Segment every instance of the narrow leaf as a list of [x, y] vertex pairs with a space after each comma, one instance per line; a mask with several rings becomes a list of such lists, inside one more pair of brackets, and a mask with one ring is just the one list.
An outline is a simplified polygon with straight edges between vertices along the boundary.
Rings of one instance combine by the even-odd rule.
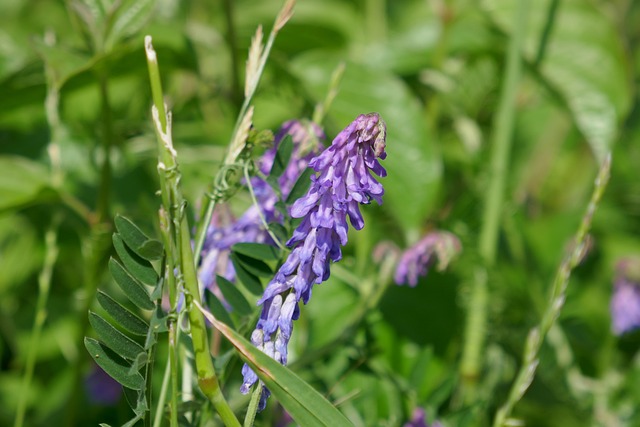
[[137, 255], [144, 259], [151, 260], [159, 259], [162, 255], [163, 249], [161, 242], [150, 238], [141, 231], [132, 221], [125, 217], [117, 215], [114, 220], [116, 228], [125, 245]]
[[220, 319], [220, 321], [228, 325], [233, 328], [235, 328], [235, 324], [224, 306], [220, 300], [213, 293], [207, 289], [205, 292], [205, 301], [211, 312], [215, 313], [216, 318]]
[[292, 136], [286, 135], [284, 139], [280, 143], [277, 150], [272, 167], [269, 174], [269, 177], [279, 178], [282, 174], [286, 168], [290, 160], [293, 148]]
[[149, 295], [142, 284], [128, 273], [121, 264], [114, 259], [112, 257], [109, 262], [109, 268], [113, 278], [130, 300], [138, 307], [147, 310], [152, 310], [155, 306], [149, 297]]
[[158, 278], [157, 274], [150, 263], [146, 260], [139, 256], [126, 246], [122, 237], [118, 234], [114, 233], [113, 238], [113, 244], [117, 254], [130, 274], [142, 283], [152, 286], [156, 285]]
[[296, 422], [303, 426], [352, 426], [348, 419], [336, 408], [319, 393], [289, 369], [272, 359], [254, 346], [246, 339], [223, 323], [217, 320], [209, 313], [203, 310], [199, 304], [193, 303], [203, 312], [207, 320], [227, 338], [238, 351], [241, 357], [255, 372]]
[[107, 295], [103, 291], [98, 291], [97, 296], [97, 300], [102, 307], [113, 319], [115, 321], [130, 333], [141, 336], [146, 336], [149, 326], [146, 322]]
[[221, 276], [217, 275], [216, 279], [216, 283], [221, 291], [227, 303], [240, 315], [246, 315], [252, 312], [251, 306], [236, 286], [236, 285]]
[[255, 295], [261, 295], [263, 291], [263, 287], [259, 279], [253, 274], [248, 271], [241, 262], [237, 259], [237, 255], [232, 253], [231, 255], [231, 259], [238, 278], [248, 291]]
[[255, 259], [264, 260], [279, 260], [281, 256], [281, 251], [276, 247], [271, 245], [256, 243], [238, 243], [232, 246], [232, 251], [240, 254], [248, 256]]
[[89, 314], [89, 321], [96, 333], [99, 339], [108, 347], [124, 358], [131, 360], [135, 359], [139, 354], [144, 352], [144, 348], [129, 338], [101, 317], [95, 313], [90, 311]]
[[248, 272], [258, 277], [264, 277], [269, 278], [273, 277], [273, 272], [267, 264], [262, 261], [240, 254], [232, 252], [231, 257], [232, 261], [238, 262], [242, 264]]
[[286, 200], [286, 204], [289, 205], [293, 204], [296, 200], [304, 195], [308, 190], [310, 186], [311, 182], [311, 175], [314, 174], [314, 170], [311, 168], [306, 168], [302, 173], [294, 185]]
[[144, 384], [144, 378], [138, 372], [131, 376], [129, 373], [130, 365], [123, 359], [107, 347], [95, 339], [85, 337], [84, 342], [87, 350], [98, 365], [109, 375], [119, 383], [128, 388], [135, 390], [140, 390]]

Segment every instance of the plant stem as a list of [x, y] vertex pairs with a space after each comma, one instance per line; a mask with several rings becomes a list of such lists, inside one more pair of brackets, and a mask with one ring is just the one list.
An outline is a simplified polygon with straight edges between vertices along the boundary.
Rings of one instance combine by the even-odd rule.
[[40, 337], [47, 315], [46, 307], [51, 285], [52, 272], [58, 256], [59, 249], [57, 243], [58, 226], [60, 219], [57, 215], [45, 235], [45, 255], [43, 267], [38, 278], [38, 295], [36, 305], [36, 309], [33, 326], [26, 359], [25, 371], [22, 384], [22, 389], [18, 397], [18, 402], [14, 427], [21, 427], [23, 426], [29, 392], [34, 370], [36, 358], [40, 342]]
[[488, 272], [477, 271], [469, 302], [461, 367], [463, 401], [468, 403], [476, 400], [476, 388], [482, 365], [482, 355], [486, 333], [487, 311], [489, 298], [487, 284], [488, 277], [495, 262], [499, 233], [499, 227], [503, 205], [505, 184], [507, 179], [508, 163], [512, 140], [516, 107], [517, 88], [521, 73], [521, 60], [520, 53], [526, 31], [529, 0], [519, 0], [513, 19], [513, 27], [506, 59], [506, 71], [492, 134], [492, 149], [488, 189], [485, 201], [479, 240], [479, 251]]
[[572, 249], [563, 259], [557, 271], [551, 290], [550, 298], [539, 324], [529, 332], [526, 342], [523, 357], [523, 362], [512, 386], [505, 404], [497, 412], [492, 426], [497, 427], [504, 426], [514, 406], [524, 395], [533, 380], [539, 361], [538, 355], [545, 338], [556, 322], [566, 299], [566, 292], [571, 272], [580, 262], [584, 256], [586, 245], [586, 236], [590, 229], [593, 216], [606, 187], [609, 179], [611, 160], [609, 153], [602, 164], [595, 182], [595, 186], [591, 199], [574, 238]]
[[262, 392], [262, 383], [260, 382], [257, 387], [255, 387], [253, 392], [248, 406], [247, 411], [243, 425], [243, 427], [252, 427], [254, 423], [256, 414], [257, 414], [258, 406]]
[[560, 0], [551, 0], [548, 10], [547, 17], [534, 62], [533, 64], [534, 68], [539, 68], [544, 58], [549, 39], [552, 32], [560, 2]]
[[108, 92], [108, 80], [106, 75], [106, 71], [100, 71], [99, 83], [101, 98], [101, 111], [102, 134], [102, 146], [103, 156], [101, 168], [100, 183], [98, 191], [98, 197], [96, 209], [98, 222], [103, 222], [110, 219], [110, 198], [112, 173], [111, 166], [111, 151], [113, 143], [113, 124], [109, 93]]
[[[151, 36], [146, 36], [145, 45], [154, 102], [152, 110], [158, 138], [159, 163], [158, 168], [161, 179], [161, 191], [165, 210], [168, 214], [169, 223], [173, 224], [175, 234], [171, 236], [176, 246], [176, 259], [168, 261], [168, 265], [179, 265], [181, 276], [184, 281], [185, 295], [185, 305], [188, 315], [199, 387], [212, 404], [226, 426], [241, 426], [222, 394], [209, 350], [207, 333], [203, 314], [198, 310], [192, 308], [192, 301], [200, 302], [200, 293], [187, 216], [183, 210], [185, 203], [179, 187], [180, 177], [175, 149], [172, 142], [170, 117], [165, 113], [163, 117], [160, 113], [164, 111], [161, 81], [159, 77], [157, 57], [151, 43]], [[169, 271], [169, 275], [174, 273]]]

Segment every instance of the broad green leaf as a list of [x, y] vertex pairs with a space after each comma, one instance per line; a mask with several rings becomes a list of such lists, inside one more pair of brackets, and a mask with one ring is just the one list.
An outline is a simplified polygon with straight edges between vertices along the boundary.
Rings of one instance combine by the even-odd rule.
[[[385, 189], [384, 202], [385, 207], [406, 230], [414, 230], [421, 226], [434, 207], [442, 173], [441, 159], [436, 144], [427, 128], [420, 102], [400, 78], [377, 68], [348, 63], [339, 90], [328, 116], [342, 129], [347, 126], [360, 114], [378, 112], [387, 125], [387, 143], [386, 150], [388, 157], [380, 163], [387, 169], [388, 176], [380, 180]], [[339, 55], [327, 52], [314, 52], [298, 56], [292, 64], [292, 71], [308, 88], [311, 94], [318, 100], [323, 99], [332, 72], [342, 59]]]
[[131, 333], [140, 336], [146, 336], [149, 328], [149, 326], [146, 322], [114, 300], [102, 291], [98, 291], [97, 296], [97, 300], [102, 307], [118, 324]]
[[121, 264], [114, 259], [112, 257], [109, 262], [109, 268], [113, 278], [130, 300], [138, 307], [147, 310], [152, 310], [155, 306], [149, 297], [149, 295], [143, 284], [130, 275]]
[[238, 260], [238, 254], [231, 253], [231, 258], [236, 274], [239, 280], [245, 287], [248, 291], [255, 295], [261, 295], [263, 291], [263, 287], [259, 279], [253, 274], [246, 269], [243, 263]]
[[239, 315], [246, 315], [252, 312], [251, 306], [246, 299], [234, 284], [218, 274], [216, 277], [216, 282], [226, 301]]
[[281, 251], [276, 247], [271, 245], [256, 243], [237, 243], [232, 246], [232, 251], [255, 259], [264, 260], [279, 260], [281, 256]]
[[232, 262], [234, 262], [234, 264], [239, 263], [250, 273], [258, 277], [262, 277], [269, 278], [273, 277], [273, 272], [267, 264], [260, 260], [252, 258], [248, 256], [232, 252], [231, 255]]
[[128, 272], [139, 281], [150, 286], [155, 286], [158, 280], [158, 276], [153, 267], [148, 261], [142, 258], [124, 244], [122, 237], [118, 233], [113, 233], [113, 244], [117, 254], [122, 261]]
[[[618, 126], [625, 119], [630, 106], [632, 90], [629, 84], [629, 70], [622, 40], [611, 18], [593, 2], [580, 0], [563, 0], [559, 5], [540, 67], [541, 74], [562, 96], [574, 118], [577, 126], [588, 141], [595, 156], [601, 162], [617, 137]], [[525, 57], [531, 61], [535, 61], [544, 29], [547, 23], [550, 0], [532, 2], [528, 16], [528, 29], [524, 50]], [[484, 0], [484, 7], [500, 26], [510, 32], [516, 2], [504, 0]]]
[[220, 321], [226, 324], [235, 329], [235, 325], [227, 310], [219, 299], [210, 291], [207, 288], [205, 291], [205, 301], [207, 305], [211, 312], [215, 314], [216, 318], [220, 319]]
[[150, 238], [146, 235], [129, 219], [123, 216], [117, 215], [114, 220], [118, 233], [128, 248], [130, 249], [143, 259], [152, 260], [160, 259], [163, 253], [163, 247], [161, 242]]
[[279, 178], [285, 170], [290, 160], [293, 149], [293, 144], [292, 140], [291, 135], [286, 135], [279, 145], [269, 174], [269, 178]]
[[135, 359], [139, 354], [144, 352], [144, 349], [137, 343], [126, 336], [97, 314], [90, 311], [89, 314], [89, 322], [94, 329], [99, 339], [108, 347], [124, 358], [131, 360]]
[[217, 320], [209, 313], [202, 310], [205, 316], [231, 343], [238, 351], [241, 357], [254, 371], [293, 418], [298, 423], [302, 426], [352, 426], [348, 419], [323, 396], [290, 370], [265, 354], [236, 332], [223, 323]]
[[49, 174], [43, 166], [26, 158], [18, 156], [0, 156], [0, 210], [18, 207], [26, 204], [35, 202], [46, 188], [49, 188]]
[[119, 383], [128, 388], [135, 390], [140, 390], [144, 385], [144, 378], [138, 373], [131, 375], [129, 373], [130, 365], [123, 359], [103, 344], [92, 338], [85, 337], [84, 341], [86, 349], [97, 364], [109, 375]]
[[311, 175], [315, 173], [312, 168], [306, 168], [302, 173], [294, 185], [291, 191], [286, 199], [286, 204], [289, 205], [293, 204], [296, 200], [306, 194], [311, 184]]

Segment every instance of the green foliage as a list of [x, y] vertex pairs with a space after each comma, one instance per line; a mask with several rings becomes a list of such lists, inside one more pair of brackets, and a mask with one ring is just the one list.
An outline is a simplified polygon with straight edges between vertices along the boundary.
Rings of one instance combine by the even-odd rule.
[[[229, 257], [235, 273], [214, 271], [215, 286], [202, 292], [206, 305], [236, 345], [210, 330], [211, 348], [221, 388], [236, 414], [244, 413], [248, 398], [237, 393], [243, 360], [250, 359], [275, 394], [254, 425], [274, 425], [282, 420], [282, 405], [302, 424], [330, 419], [333, 405], [354, 425], [404, 425], [417, 407], [426, 409], [429, 424], [438, 419], [446, 426], [489, 426], [521, 367], [527, 334], [547, 310], [553, 277], [583, 216], [598, 166], [608, 151], [613, 152], [610, 184], [593, 219], [589, 252], [571, 273], [563, 308], [540, 350], [535, 378], [513, 409], [510, 422], [536, 426], [639, 425], [638, 333], [615, 336], [611, 331], [610, 299], [618, 260], [640, 252], [640, 180], [640, 118], [636, 88], [640, 58], [640, 3], [620, 0], [531, 0], [522, 52], [522, 77], [516, 85], [512, 145], [505, 174], [495, 264], [485, 266], [477, 248], [491, 169], [493, 124], [506, 66], [507, 45], [518, 29], [513, 22], [516, 0], [376, 1], [303, 0], [277, 37], [253, 101], [253, 151], [241, 161], [257, 161], [267, 139], [288, 119], [308, 117], [325, 98], [338, 63], [347, 65], [336, 96], [320, 122], [327, 136], [326, 146], [357, 114], [379, 111], [388, 128], [384, 205], [363, 206], [366, 228], [349, 232], [349, 242], [328, 281], [314, 288], [310, 304], [301, 307], [290, 343], [289, 367], [279, 367], [246, 343], [262, 310], [255, 303], [289, 251], [266, 244], [236, 243]], [[283, 1], [172, 2], [149, 0], [74, 0], [66, 2], [0, 1], [0, 372], [0, 425], [11, 425], [22, 393], [27, 404], [23, 425], [144, 425], [169, 425], [170, 401], [159, 402], [164, 369], [169, 365], [169, 328], [177, 334], [179, 375], [193, 360], [189, 323], [178, 313], [168, 313], [164, 280], [172, 277], [181, 291], [184, 274], [168, 275], [164, 255], [170, 245], [148, 236], [160, 236], [157, 155], [142, 37], [152, 34], [173, 123], [173, 137], [186, 203], [172, 207], [198, 229], [211, 183], [220, 168], [241, 105], [247, 53], [258, 24], [268, 33]], [[430, 271], [415, 288], [396, 286], [384, 276], [383, 261], [435, 229], [451, 231], [460, 238], [464, 251], [446, 272]], [[474, 401], [464, 401], [460, 364], [472, 285], [485, 267], [488, 286], [487, 327]], [[194, 386], [177, 392], [179, 425], [211, 425], [218, 415]], [[96, 364], [129, 390], [117, 403], [98, 403], [87, 385]], [[239, 217], [252, 201], [236, 169], [227, 179], [239, 187], [234, 197], [215, 207], [225, 221]], [[48, 252], [44, 236], [55, 218], [58, 238], [45, 310], [38, 310]], [[313, 171], [306, 168], [287, 198], [275, 204], [281, 214], [309, 189]], [[274, 189], [291, 155], [292, 144], [283, 140], [267, 179]], [[284, 244], [297, 223], [286, 218], [283, 224], [269, 223], [270, 231]], [[20, 388], [31, 357], [35, 368], [28, 391]], [[381, 259], [371, 255], [381, 242], [393, 245]], [[191, 307], [190, 296], [175, 296], [181, 311]], [[44, 325], [35, 346], [31, 343], [37, 319]]]

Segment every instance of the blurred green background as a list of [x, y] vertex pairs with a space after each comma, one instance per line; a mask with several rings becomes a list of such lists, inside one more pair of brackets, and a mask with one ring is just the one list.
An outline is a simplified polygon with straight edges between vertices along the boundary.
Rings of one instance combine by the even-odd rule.
[[[599, 163], [610, 149], [613, 154], [612, 179], [594, 220], [591, 251], [573, 275], [555, 338], [543, 346], [538, 375], [513, 415], [531, 426], [639, 425], [640, 333], [616, 337], [611, 332], [609, 308], [615, 262], [621, 257], [640, 253], [640, 114], [636, 89], [640, 59], [640, 3], [632, 0], [532, 0], [522, 53], [523, 75], [518, 83], [512, 150], [508, 168], [497, 261], [489, 273], [489, 322], [479, 405], [463, 406], [455, 397], [469, 288], [478, 262], [478, 233], [487, 185], [492, 132], [517, 0], [299, 0], [294, 16], [277, 37], [255, 100], [254, 127], [275, 130], [287, 119], [311, 116], [315, 104], [325, 97], [334, 68], [343, 60], [347, 67], [336, 99], [323, 124], [330, 139], [359, 114], [377, 110], [386, 121], [388, 132], [384, 206], [365, 208], [366, 228], [351, 235], [343, 266], [359, 274], [375, 267], [369, 257], [376, 243], [389, 239], [404, 249], [430, 229], [448, 229], [461, 239], [464, 251], [447, 272], [432, 272], [415, 288], [392, 286], [353, 340], [338, 351], [313, 358], [298, 369], [305, 379], [335, 399], [347, 396], [340, 408], [358, 425], [402, 425], [416, 405], [452, 425], [488, 425], [492, 413], [504, 400], [520, 360], [527, 331], [538, 322], [555, 272], [588, 202]], [[58, 226], [59, 257], [53, 268], [46, 318], [28, 398], [27, 425], [95, 425], [100, 422], [123, 423], [131, 416], [123, 398], [112, 407], [94, 403], [82, 384], [92, 365], [81, 340], [89, 331], [86, 318], [98, 287], [116, 292], [105, 269], [110, 250], [111, 219], [117, 212], [129, 216], [154, 235], [158, 208], [155, 139], [150, 118], [150, 94], [142, 36], [152, 34], [174, 123], [174, 138], [182, 169], [184, 191], [192, 206], [198, 206], [221, 161], [242, 100], [244, 65], [251, 38], [259, 24], [269, 31], [281, 1], [71, 0], [3, 0], [0, 4], [0, 398], [0, 425], [11, 425], [18, 400], [45, 253], [44, 234], [53, 223]], [[316, 289], [298, 324], [292, 352], [306, 355], [339, 336], [358, 294], [336, 277]]]

